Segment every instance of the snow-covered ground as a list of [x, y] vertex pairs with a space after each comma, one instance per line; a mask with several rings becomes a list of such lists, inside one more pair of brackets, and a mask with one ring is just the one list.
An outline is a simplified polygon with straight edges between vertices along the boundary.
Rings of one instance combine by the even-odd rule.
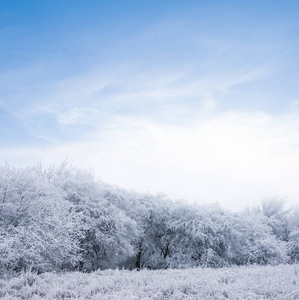
[[60, 274], [46, 273], [39, 275], [29, 272], [8, 280], [0, 280], [0, 299], [127, 299], [223, 299], [283, 299], [288, 300], [299, 299], [299, 265], [259, 266], [237, 267], [219, 269], [199, 268], [178, 270], [163, 270], [155, 271], [145, 270], [139, 271], [115, 270], [97, 271], [91, 274], [72, 272]]

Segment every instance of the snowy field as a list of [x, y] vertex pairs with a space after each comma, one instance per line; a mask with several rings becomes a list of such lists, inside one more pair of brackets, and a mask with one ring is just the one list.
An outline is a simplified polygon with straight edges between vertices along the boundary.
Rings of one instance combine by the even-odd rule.
[[258, 266], [224, 268], [220, 269], [203, 269], [199, 268], [179, 270], [164, 270], [154, 271], [144, 270], [140, 271], [114, 270], [99, 271], [89, 274], [76, 272], [60, 274], [46, 273], [39, 275], [28, 273], [24, 273], [17, 278], [0, 281], [0, 299], [127, 299], [237, 299], [283, 299], [288, 300], [299, 299], [299, 264], [295, 265], [280, 265], [275, 267], [271, 266], [262, 267]]

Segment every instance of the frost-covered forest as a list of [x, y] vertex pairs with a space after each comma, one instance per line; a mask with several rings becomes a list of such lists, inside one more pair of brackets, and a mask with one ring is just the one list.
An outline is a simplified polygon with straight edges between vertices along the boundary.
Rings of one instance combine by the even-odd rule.
[[292, 263], [299, 259], [299, 209], [285, 209], [282, 201], [275, 199], [262, 201], [260, 206], [236, 214], [217, 205], [207, 205], [189, 204], [183, 201], [173, 201], [162, 195], [141, 194], [106, 184], [94, 177], [92, 173], [75, 168], [66, 163], [47, 168], [38, 166], [19, 169], [4, 164], [0, 169], [0, 274], [7, 278], [15, 274], [30, 270], [39, 273], [54, 271], [81, 271], [86, 272], [115, 268], [156, 270], [161, 269], [188, 268], [197, 266], [210, 267], [221, 267], [257, 264], [261, 265], [287, 263]]

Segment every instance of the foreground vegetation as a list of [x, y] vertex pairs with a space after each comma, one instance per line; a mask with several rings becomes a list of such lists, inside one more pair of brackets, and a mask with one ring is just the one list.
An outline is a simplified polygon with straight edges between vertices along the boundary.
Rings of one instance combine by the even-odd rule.
[[56, 274], [55, 272], [39, 274], [27, 272], [9, 280], [0, 280], [0, 298], [7, 299], [81, 299], [111, 299], [115, 300], [120, 299], [164, 299], [190, 299], [220, 300], [229, 299], [233, 300], [248, 299], [253, 300], [257, 299], [286, 300], [299, 299], [299, 264], [295, 265], [261, 266], [236, 267], [216, 269], [206, 268], [155, 270], [157, 271], [143, 270], [139, 271], [115, 270], [96, 271], [92, 273], [72, 272]]

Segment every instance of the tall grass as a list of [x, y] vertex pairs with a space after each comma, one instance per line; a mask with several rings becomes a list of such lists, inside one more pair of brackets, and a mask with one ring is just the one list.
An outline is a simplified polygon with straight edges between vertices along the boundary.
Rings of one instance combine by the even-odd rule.
[[144, 270], [139, 271], [115, 270], [97, 271], [89, 274], [76, 272], [62, 273], [45, 273], [40, 275], [30, 272], [24, 272], [18, 277], [0, 281], [0, 299], [7, 299], [123, 299], [206, 299], [230, 299], [234, 300], [245, 299], [273, 299], [283, 299], [288, 300], [299, 299], [299, 282], [298, 265], [281, 265], [277, 266], [259, 266], [237, 267], [217, 269], [201, 268], [178, 270], [160, 270], [156, 271]]

